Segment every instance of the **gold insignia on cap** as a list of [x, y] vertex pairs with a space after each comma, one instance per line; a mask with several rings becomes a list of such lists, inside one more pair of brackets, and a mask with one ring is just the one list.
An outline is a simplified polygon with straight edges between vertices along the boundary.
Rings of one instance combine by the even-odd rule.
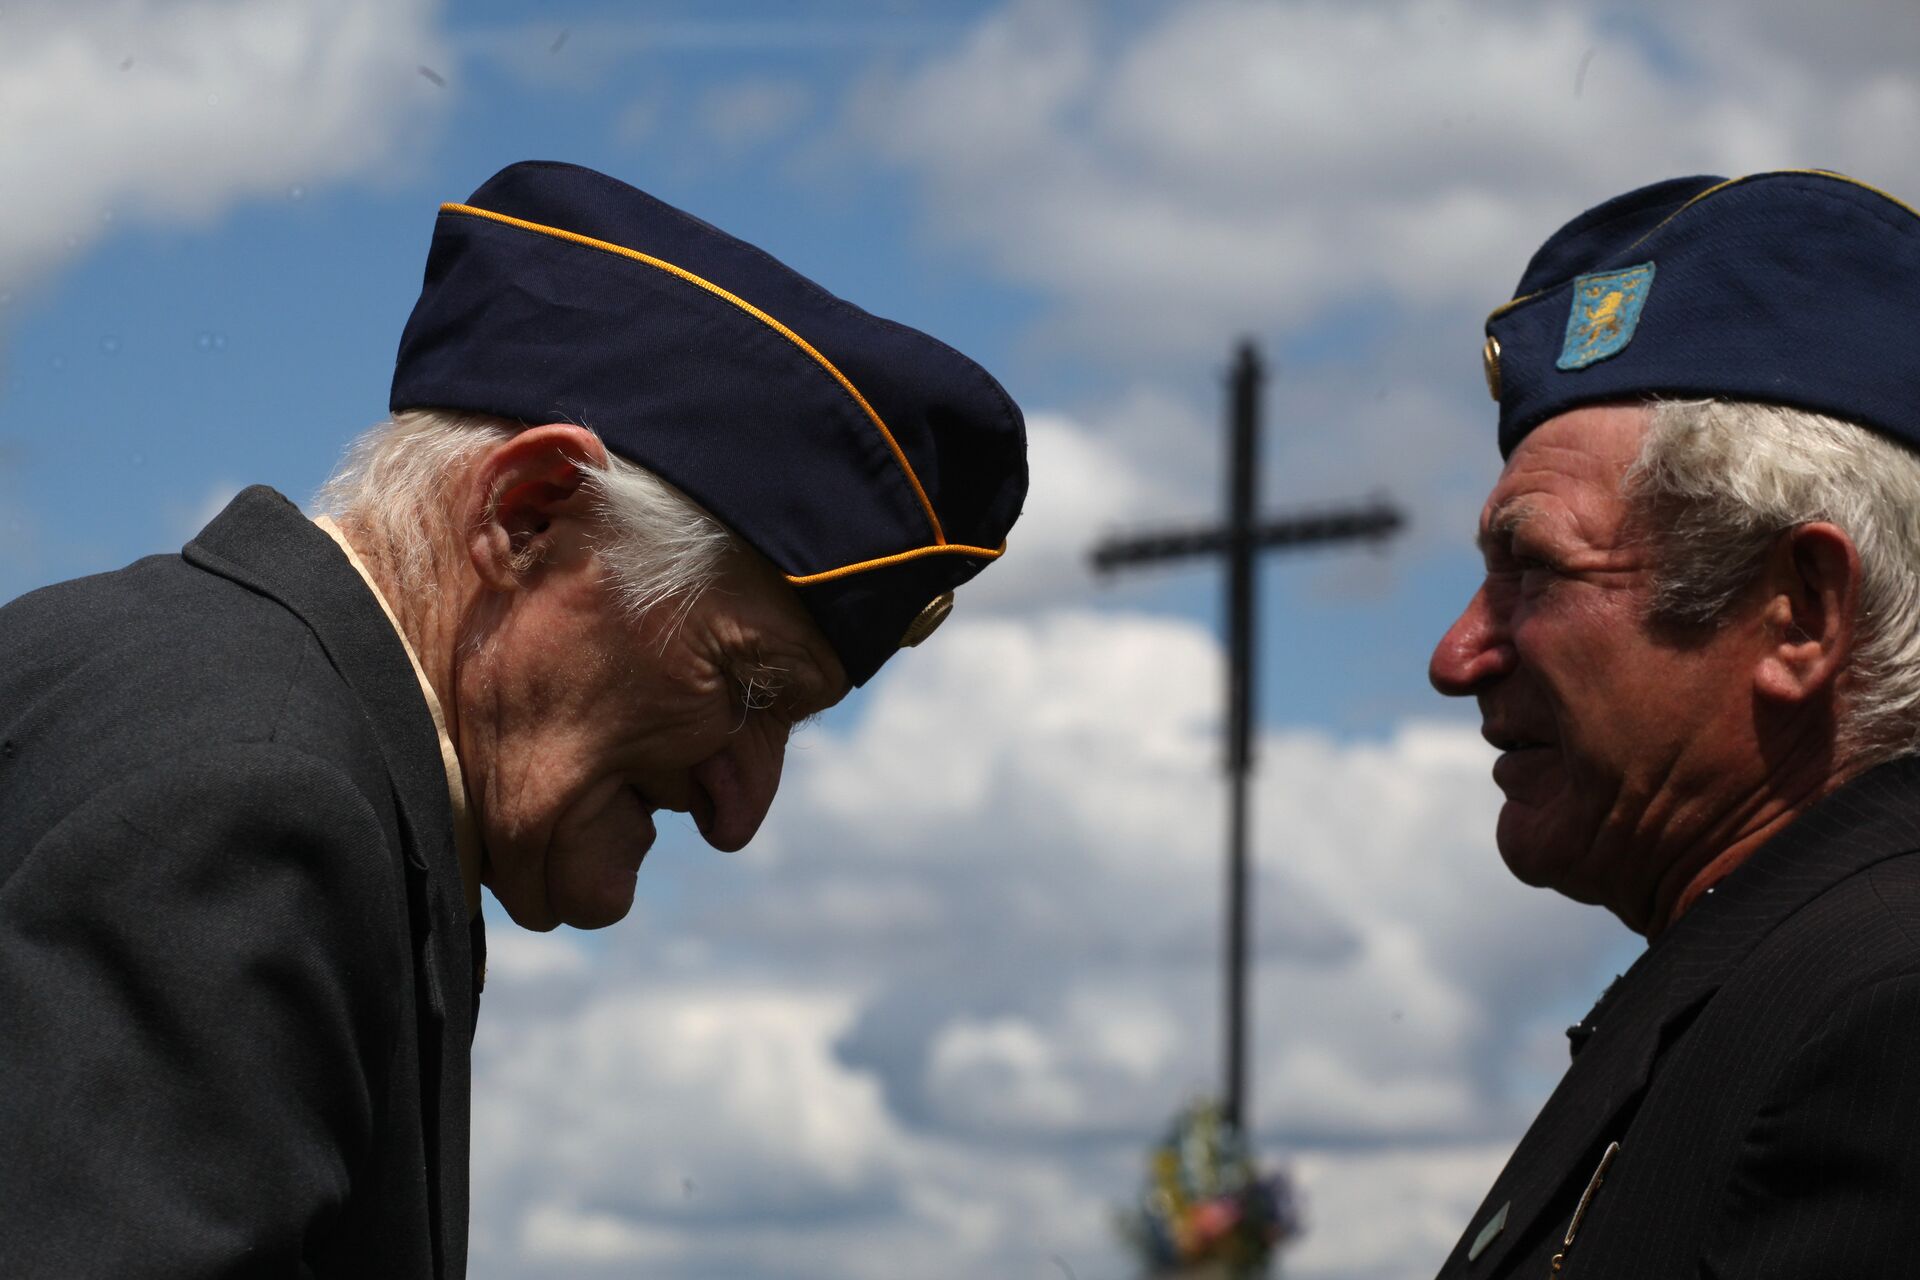
[[1500, 367], [1501, 345], [1496, 337], [1488, 334], [1483, 347], [1483, 369], [1487, 386], [1491, 396], [1496, 403], [1501, 399], [1501, 371]]
[[952, 611], [954, 601], [953, 592], [946, 592], [935, 598], [924, 607], [907, 629], [900, 642], [901, 647], [915, 647], [921, 643], [941, 625]]

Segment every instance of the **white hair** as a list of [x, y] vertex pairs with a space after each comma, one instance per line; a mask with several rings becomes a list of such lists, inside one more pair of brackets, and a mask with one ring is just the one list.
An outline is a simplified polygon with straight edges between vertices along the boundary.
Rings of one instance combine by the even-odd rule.
[[[400, 411], [359, 436], [317, 496], [315, 506], [374, 542], [380, 556], [407, 591], [432, 592], [442, 557], [459, 544], [465, 531], [452, 526], [457, 514], [448, 492], [449, 485], [478, 455], [525, 429], [524, 424], [495, 416], [433, 409]], [[715, 518], [653, 472], [609, 453], [606, 466], [582, 468], [596, 521], [595, 547], [606, 569], [608, 584], [623, 607], [636, 619], [664, 603], [683, 610], [716, 579], [726, 554], [737, 546], [730, 532]]]
[[1631, 509], [1655, 549], [1653, 617], [1684, 626], [1716, 625], [1728, 616], [1743, 590], [1752, 583], [1776, 538], [1796, 525], [1829, 521], [1846, 532], [1858, 550], [1861, 566], [1857, 643], [1841, 708], [1837, 747], [1840, 763], [1861, 767], [1920, 752], [1920, 456], [1872, 431], [1841, 419], [1776, 405], [1716, 400], [1655, 401], [1648, 432], [1625, 482]]

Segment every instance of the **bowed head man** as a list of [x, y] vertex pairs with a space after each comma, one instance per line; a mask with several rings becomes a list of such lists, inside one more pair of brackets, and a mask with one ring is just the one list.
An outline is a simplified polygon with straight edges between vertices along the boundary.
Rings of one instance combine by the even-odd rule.
[[358, 442], [324, 492], [317, 522], [270, 489], [247, 489], [181, 553], [40, 590], [0, 612], [0, 1275], [459, 1277], [466, 1259], [469, 1048], [483, 970], [478, 891], [485, 884], [519, 926], [607, 926], [628, 912], [659, 812], [686, 812], [717, 849], [745, 845], [775, 798], [787, 735], [939, 624], [960, 585], [1000, 555], [1026, 490], [1021, 414], [986, 372], [931, 337], [858, 310], [749, 245], [609, 177], [566, 164], [519, 163], [438, 214], [422, 293], [400, 343], [389, 419]]

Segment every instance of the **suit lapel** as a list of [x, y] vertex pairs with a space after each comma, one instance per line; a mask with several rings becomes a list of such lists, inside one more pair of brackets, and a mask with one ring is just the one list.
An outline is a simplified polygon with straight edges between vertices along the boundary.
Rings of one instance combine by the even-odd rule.
[[403, 834], [409, 904], [419, 964], [416, 985], [428, 1182], [435, 1216], [435, 1256], [442, 1275], [462, 1275], [466, 1250], [469, 1047], [474, 1015], [471, 944], [436, 729], [401, 641], [366, 585], [330, 538], [281, 495], [261, 485], [241, 493], [182, 553], [188, 561], [276, 600], [303, 621], [365, 707], [391, 779]]
[[[1538, 1238], [1543, 1216], [1558, 1214], [1569, 1199], [1568, 1182], [1587, 1177], [1609, 1138], [1617, 1137], [1649, 1081], [1667, 1026], [1682, 1025], [1696, 1002], [1660, 999], [1672, 966], [1664, 962], [1663, 947], [1648, 951], [1602, 1000], [1587, 1021], [1595, 1030], [1513, 1154], [1442, 1270], [1441, 1276], [1496, 1276], [1513, 1250]], [[1505, 1205], [1505, 1225], [1471, 1262], [1467, 1258], [1476, 1237]], [[1548, 1222], [1548, 1230], [1564, 1232], [1565, 1221]]]
[[[1630, 1121], [1665, 1049], [1678, 1039], [1735, 968], [1772, 929], [1825, 890], [1872, 864], [1920, 845], [1920, 759], [1883, 764], [1820, 801], [1712, 890], [1643, 954], [1574, 1031], [1575, 1060], [1492, 1188], [1440, 1273], [1444, 1277], [1494, 1276], [1521, 1242], [1537, 1240], [1542, 1216], [1552, 1212], [1562, 1219], [1611, 1138], [1631, 1146]], [[1506, 1224], [1471, 1262], [1467, 1258], [1475, 1239], [1505, 1204]], [[1547, 1229], [1563, 1233], [1567, 1222], [1555, 1219]]]

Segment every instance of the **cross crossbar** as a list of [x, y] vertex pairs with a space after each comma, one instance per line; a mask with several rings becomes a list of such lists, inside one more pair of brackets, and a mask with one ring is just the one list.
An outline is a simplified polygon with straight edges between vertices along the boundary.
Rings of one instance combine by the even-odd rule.
[[[1368, 505], [1270, 520], [1254, 526], [1249, 535], [1254, 549], [1297, 547], [1329, 542], [1380, 541], [1401, 529], [1404, 518], [1396, 508], [1377, 500]], [[1126, 566], [1210, 555], [1224, 555], [1231, 549], [1232, 531], [1218, 526], [1109, 538], [1092, 552], [1092, 567], [1103, 572]]]

